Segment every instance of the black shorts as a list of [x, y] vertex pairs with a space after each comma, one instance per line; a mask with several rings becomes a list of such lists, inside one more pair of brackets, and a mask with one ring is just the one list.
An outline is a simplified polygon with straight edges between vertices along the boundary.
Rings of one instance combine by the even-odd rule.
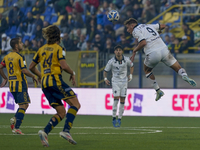
[[61, 105], [62, 105], [64, 104], [60, 101], [62, 100], [66, 100], [71, 98], [76, 97], [76, 95], [72, 89], [65, 83], [63, 81], [62, 85], [58, 86], [53, 86], [45, 88], [42, 89], [42, 90], [46, 97], [49, 102], [49, 104], [53, 107]]
[[30, 103], [30, 100], [29, 95], [27, 91], [22, 91], [24, 92], [11, 92], [15, 100], [15, 103], [19, 104], [23, 104]]

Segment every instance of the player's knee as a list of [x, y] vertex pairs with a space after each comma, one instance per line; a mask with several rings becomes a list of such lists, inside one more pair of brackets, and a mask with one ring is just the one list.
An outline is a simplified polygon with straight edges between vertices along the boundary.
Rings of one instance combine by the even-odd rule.
[[125, 102], [125, 98], [124, 97], [120, 97], [120, 103], [124, 103]]
[[62, 119], [65, 118], [66, 114], [66, 110], [64, 110], [58, 114]]
[[81, 107], [80, 102], [77, 107], [78, 111]]
[[148, 78], [154, 73], [152, 72], [148, 72], [150, 73], [146, 73], [146, 78]]
[[146, 66], [145, 65], [144, 70], [145, 74], [152, 72], [152, 68], [150, 68]]
[[21, 108], [22, 108], [26, 110], [28, 108], [29, 104], [27, 103], [28, 104], [23, 104], [18, 107]]
[[73, 105], [79, 110], [81, 106], [79, 102], [76, 104]]
[[28, 102], [26, 105], [25, 103], [25, 108], [26, 110], [29, 106]]
[[119, 97], [114, 97], [114, 100], [119, 100]]
[[76, 97], [71, 100], [72, 104], [71, 106], [73, 106], [77, 108], [79, 110], [81, 106], [79, 102], [77, 97]]

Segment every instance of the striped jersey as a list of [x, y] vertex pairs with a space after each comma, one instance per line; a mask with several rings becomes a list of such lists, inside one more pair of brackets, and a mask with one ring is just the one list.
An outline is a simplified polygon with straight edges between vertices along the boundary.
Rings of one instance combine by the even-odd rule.
[[63, 82], [61, 73], [62, 71], [61, 66], [59, 62], [60, 60], [65, 59], [65, 49], [63, 48], [59, 45], [55, 43], [56, 44], [46, 44], [40, 48], [33, 58], [33, 61], [38, 64], [39, 63], [40, 63], [41, 71], [42, 80], [41, 78], [42, 86], [42, 88], [45, 88], [53, 86], [57, 86], [62, 85], [62, 81]]
[[26, 69], [26, 61], [24, 57], [25, 56], [23, 56], [17, 52], [11, 52], [4, 57], [2, 62], [0, 63], [5, 67], [6, 67], [8, 75], [9, 83], [10, 92], [18, 92], [27, 91], [28, 86], [25, 74], [23, 73], [22, 72], [23, 69]]

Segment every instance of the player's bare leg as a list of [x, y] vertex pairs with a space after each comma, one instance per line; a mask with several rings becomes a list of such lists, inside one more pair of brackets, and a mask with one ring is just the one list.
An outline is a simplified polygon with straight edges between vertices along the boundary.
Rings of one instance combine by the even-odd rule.
[[118, 125], [116, 126], [120, 127], [121, 125], [121, 119], [124, 112], [124, 109], [125, 97], [120, 97], [120, 101], [119, 112], [118, 121], [117, 119]]
[[116, 115], [117, 111], [117, 107], [119, 99], [118, 95], [117, 97], [114, 97], [113, 108], [112, 110], [113, 114], [112, 113], [113, 121], [112, 122], [114, 127], [117, 127], [116, 123], [117, 125]]
[[178, 61], [177, 61], [171, 66], [170, 66], [173, 70], [177, 72], [181, 77], [182, 75], [182, 79], [190, 84], [190, 85], [195, 86], [196, 86], [196, 83], [193, 79], [189, 78], [184, 68], [181, 67]]
[[152, 70], [154, 68], [151, 68], [147, 67], [144, 63], [144, 71], [146, 75], [146, 78], [149, 78], [152, 82], [153, 87], [156, 91], [156, 99], [154, 100], [158, 101], [164, 94], [164, 92], [160, 90], [160, 88], [158, 84], [155, 79], [155, 75], [154, 77]]

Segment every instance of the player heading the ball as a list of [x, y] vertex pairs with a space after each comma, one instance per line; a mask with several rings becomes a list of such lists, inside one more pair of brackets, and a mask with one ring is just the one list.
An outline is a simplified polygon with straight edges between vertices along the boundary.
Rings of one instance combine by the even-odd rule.
[[193, 79], [189, 78], [184, 68], [181, 67], [179, 63], [173, 56], [168, 49], [168, 48], [161, 38], [158, 32], [164, 29], [166, 25], [162, 24], [138, 24], [137, 19], [136, 21], [134, 18], [130, 18], [124, 22], [124, 24], [127, 28], [127, 32], [131, 34], [138, 42], [139, 43], [135, 49], [134, 48], [133, 53], [130, 60], [134, 61], [135, 56], [137, 51], [138, 51], [144, 48], [144, 52], [146, 56], [145, 60], [144, 61], [144, 71], [146, 75], [147, 78], [151, 80], [153, 87], [156, 91], [157, 93], [156, 97], [156, 101], [160, 99], [164, 94], [164, 92], [160, 90], [160, 88], [158, 84], [152, 71], [155, 66], [161, 61], [162, 62], [166, 65], [170, 67], [180, 75], [184, 81], [188, 82], [191, 86], [196, 86], [196, 82]]

